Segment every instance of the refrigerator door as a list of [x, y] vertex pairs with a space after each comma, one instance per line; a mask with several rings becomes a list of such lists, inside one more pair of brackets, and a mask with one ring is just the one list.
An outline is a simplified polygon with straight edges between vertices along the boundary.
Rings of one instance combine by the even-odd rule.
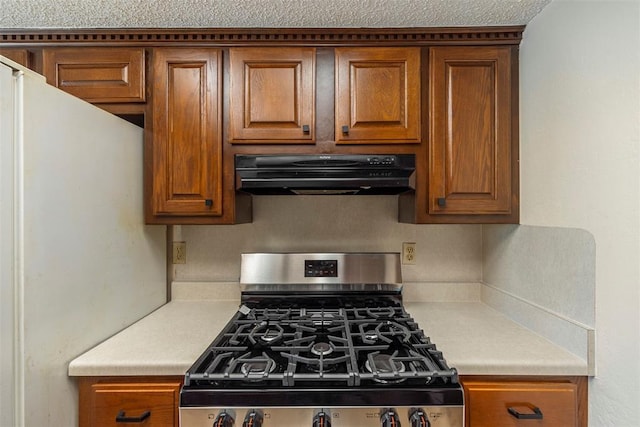
[[0, 64], [0, 199], [2, 208], [0, 210], [0, 385], [0, 426], [12, 426], [16, 425], [15, 419], [14, 400], [15, 393], [14, 358], [15, 325], [14, 320], [15, 313], [14, 306], [14, 275], [15, 271], [13, 217], [13, 145], [5, 142], [13, 140], [15, 115], [14, 104], [15, 99], [13, 69]]
[[[16, 101], [13, 137], [3, 135], [2, 146], [11, 145], [14, 153], [2, 157], [2, 189], [12, 192], [11, 203], [1, 205], [2, 217], [12, 216], [12, 225], [3, 225], [3, 276], [6, 252], [12, 252], [14, 271], [10, 283], [2, 282], [2, 290], [13, 293], [14, 324], [2, 329], [2, 343], [10, 342], [15, 353], [13, 371], [15, 387], [12, 405], [16, 410], [14, 426], [77, 426], [77, 392], [74, 381], [66, 375], [68, 363], [80, 354], [149, 313], [166, 302], [165, 250], [166, 227], [143, 225], [143, 130], [47, 84], [41, 76], [20, 67], [13, 72]], [[13, 170], [10, 177], [6, 178], [5, 167]], [[5, 178], [13, 183], [5, 185]], [[5, 238], [5, 231], [13, 236]]]

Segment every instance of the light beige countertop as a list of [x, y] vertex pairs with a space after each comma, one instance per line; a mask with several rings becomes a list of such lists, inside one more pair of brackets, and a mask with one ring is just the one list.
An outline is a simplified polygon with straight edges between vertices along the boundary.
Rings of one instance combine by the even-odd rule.
[[[200, 284], [195, 286], [196, 292], [173, 291], [173, 300], [124, 330], [73, 360], [68, 369], [69, 376], [108, 376], [183, 375], [214, 339], [237, 310], [239, 303], [239, 291], [232, 285], [228, 284], [218, 287]], [[461, 375], [588, 375], [587, 362], [514, 322], [504, 315], [480, 301], [434, 302], [407, 302], [405, 294], [405, 307], [444, 356], [449, 365], [456, 368]]]

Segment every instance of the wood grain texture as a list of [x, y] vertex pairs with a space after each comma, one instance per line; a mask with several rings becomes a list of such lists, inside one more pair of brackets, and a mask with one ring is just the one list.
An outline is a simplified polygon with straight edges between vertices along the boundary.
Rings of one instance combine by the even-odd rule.
[[[314, 48], [284, 48], [246, 48], [230, 49], [230, 128], [229, 141], [234, 144], [243, 143], [291, 143], [295, 144], [314, 143], [315, 139], [315, 73], [316, 65]], [[308, 132], [303, 128], [308, 126]]]
[[16, 49], [6, 48], [0, 48], [0, 55], [10, 59], [11, 60], [28, 68], [32, 67], [31, 60], [31, 56], [30, 52], [26, 49], [22, 49], [14, 48]]
[[[587, 377], [530, 376], [526, 377], [510, 376], [462, 376], [461, 380], [465, 393], [466, 427], [508, 427], [529, 426], [552, 427], [587, 427], [588, 423]], [[538, 408], [542, 414], [542, 420], [518, 419], [508, 412], [509, 407], [515, 408], [518, 412], [527, 414], [533, 412], [533, 408]]]
[[[510, 49], [500, 47], [470, 48], [466, 47], [440, 47], [430, 49], [430, 104], [429, 189], [428, 212], [432, 214], [511, 214], [511, 100], [510, 96], [511, 78]], [[445, 204], [438, 204], [440, 197], [446, 200]]]
[[79, 379], [79, 427], [115, 427], [134, 424], [128, 423], [116, 423], [116, 417], [120, 411], [124, 411], [127, 417], [138, 417], [148, 410], [151, 414], [144, 422], [138, 424], [150, 427], [177, 427], [179, 423], [179, 392], [181, 384], [181, 378], [166, 377], [88, 377]]
[[48, 83], [89, 102], [96, 103], [145, 102], [145, 53], [143, 48], [73, 48], [49, 48], [43, 50], [43, 71]]
[[152, 63], [154, 80], [152, 108], [153, 120], [153, 142], [147, 148], [152, 150], [153, 167], [152, 186], [152, 215], [222, 216], [222, 157], [220, 77], [221, 52], [217, 49], [156, 49]]
[[335, 52], [336, 82], [336, 96], [335, 139], [337, 144], [376, 144], [421, 143], [420, 100], [420, 50], [416, 48], [398, 48], [337, 48]]

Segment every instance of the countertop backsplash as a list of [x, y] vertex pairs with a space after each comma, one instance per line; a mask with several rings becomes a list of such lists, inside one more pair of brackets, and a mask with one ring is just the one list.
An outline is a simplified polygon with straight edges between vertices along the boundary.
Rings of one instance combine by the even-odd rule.
[[418, 225], [397, 223], [397, 196], [258, 196], [253, 198], [254, 208], [254, 221], [249, 224], [222, 226], [174, 226], [174, 241], [186, 241], [187, 263], [174, 265], [174, 281], [199, 281], [226, 282], [238, 280], [240, 254], [246, 252], [401, 252], [403, 242], [416, 242], [416, 264], [402, 266], [403, 280], [407, 282], [477, 282], [481, 280], [482, 262], [481, 225]]
[[588, 231], [572, 228], [514, 225], [484, 225], [483, 230], [483, 283], [481, 301], [504, 313], [512, 319], [588, 361], [590, 374], [595, 375], [595, 263], [596, 247], [594, 237]]
[[592, 236], [583, 230], [566, 228], [513, 225], [418, 225], [397, 223], [397, 196], [254, 196], [254, 221], [249, 224], [222, 226], [173, 226], [174, 241], [186, 241], [187, 263], [173, 265], [173, 282], [201, 283], [205, 292], [209, 283], [238, 283], [241, 252], [401, 252], [403, 242], [416, 242], [416, 264], [402, 266], [405, 301], [457, 302], [464, 301], [480, 301], [503, 313], [513, 320], [554, 342], [589, 362], [590, 371], [594, 373], [595, 311], [595, 243]]

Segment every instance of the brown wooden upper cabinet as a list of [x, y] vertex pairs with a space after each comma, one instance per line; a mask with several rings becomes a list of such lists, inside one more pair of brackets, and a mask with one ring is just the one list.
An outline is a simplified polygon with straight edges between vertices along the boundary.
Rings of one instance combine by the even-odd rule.
[[78, 48], [52, 48], [43, 50], [43, 71], [48, 83], [89, 102], [96, 103], [141, 103], [145, 101], [145, 56], [143, 48], [93, 48], [82, 47]]
[[516, 118], [518, 113], [513, 111], [512, 90], [517, 92], [513, 85], [511, 47], [475, 47], [432, 47], [429, 54], [429, 91], [430, 95], [428, 169], [428, 191], [427, 212], [431, 215], [517, 215], [517, 192], [511, 192], [518, 183], [511, 180], [517, 179], [517, 137], [512, 130], [512, 113]]
[[163, 222], [160, 218], [166, 216], [222, 216], [222, 148], [221, 125], [221, 50], [212, 48], [160, 48], [153, 51], [151, 72], [153, 77], [152, 117], [152, 130], [148, 132], [145, 147], [147, 166], [146, 177], [152, 188], [147, 197], [147, 222]]
[[249, 143], [274, 143], [313, 144], [315, 140], [315, 48], [305, 47], [283, 47], [281, 48], [233, 48], [229, 50], [230, 72], [230, 110], [229, 141], [234, 144]]
[[17, 63], [29, 68], [31, 67], [31, 56], [28, 50], [24, 49], [0, 48], [0, 55], [5, 57]]
[[335, 48], [336, 88], [335, 103], [335, 139], [337, 144], [370, 144], [421, 143], [420, 72], [420, 49], [416, 47], [367, 47], [365, 48]]

